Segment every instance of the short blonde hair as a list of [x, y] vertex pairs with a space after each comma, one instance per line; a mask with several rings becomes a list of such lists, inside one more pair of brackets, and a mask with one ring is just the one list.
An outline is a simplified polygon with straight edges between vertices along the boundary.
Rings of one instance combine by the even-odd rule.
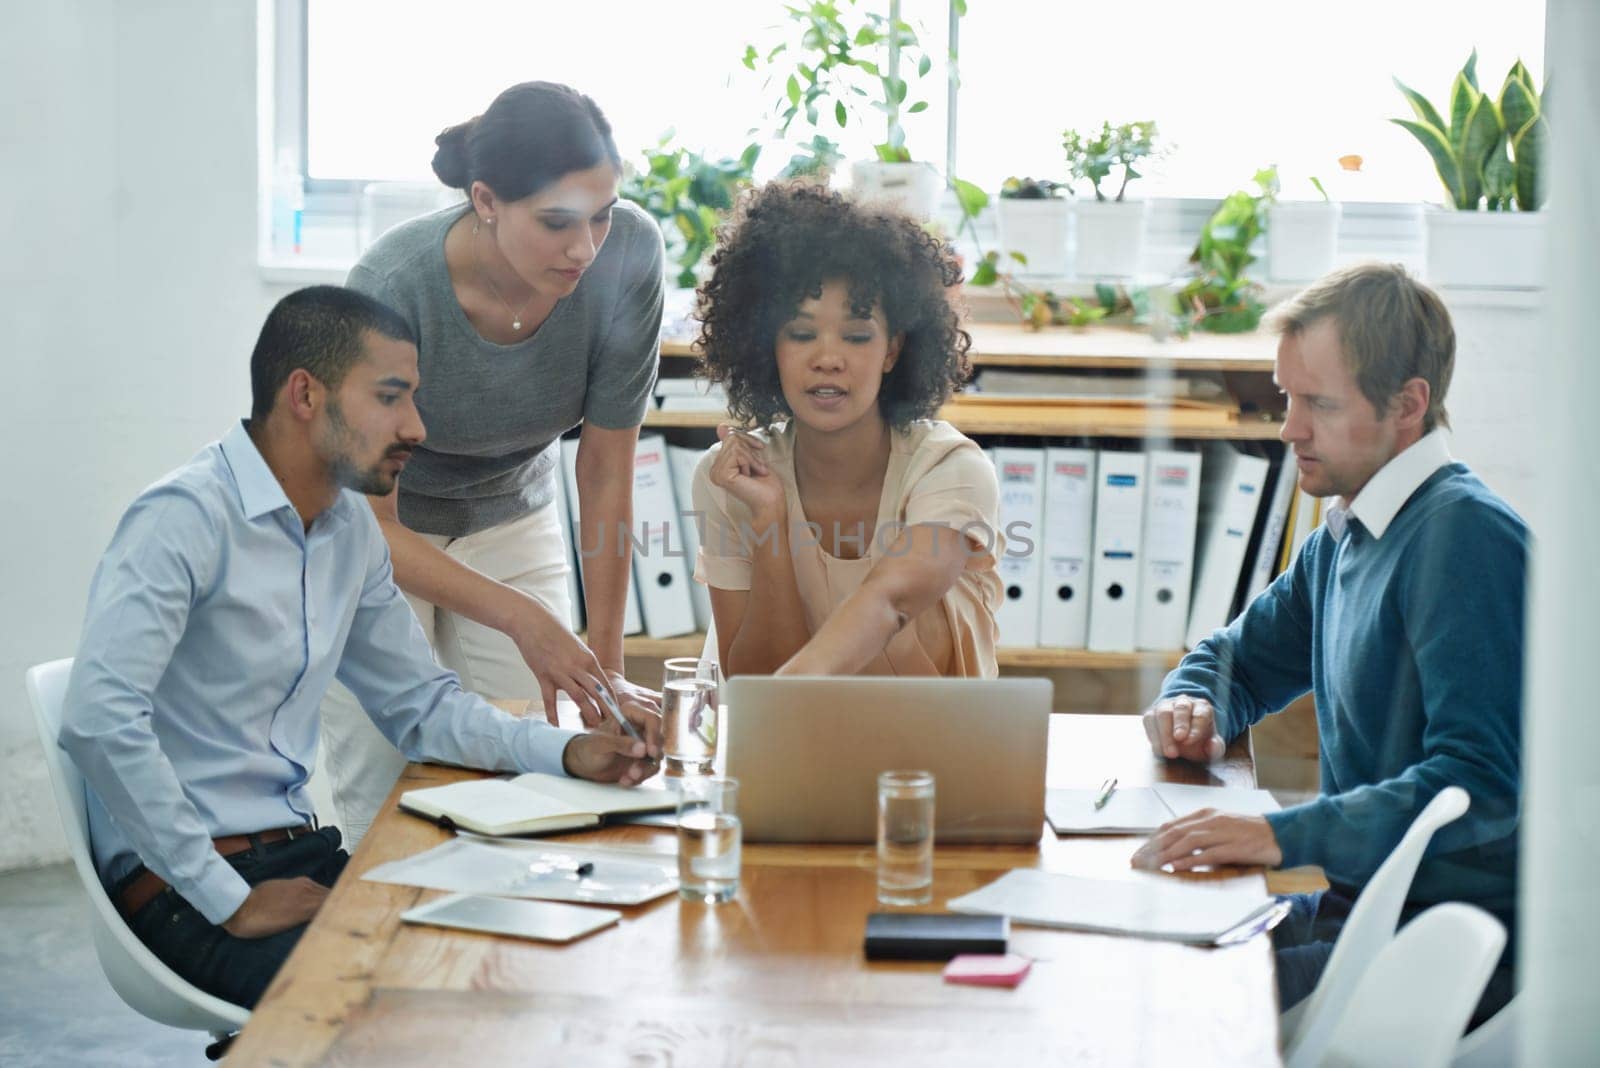
[[1450, 422], [1443, 403], [1453, 374], [1455, 335], [1449, 314], [1438, 294], [1413, 278], [1400, 264], [1364, 263], [1333, 271], [1275, 308], [1266, 316], [1267, 327], [1284, 336], [1297, 336], [1327, 317], [1336, 319], [1341, 347], [1360, 389], [1381, 417], [1406, 381], [1419, 377], [1429, 385], [1429, 400], [1423, 426], [1424, 434]]

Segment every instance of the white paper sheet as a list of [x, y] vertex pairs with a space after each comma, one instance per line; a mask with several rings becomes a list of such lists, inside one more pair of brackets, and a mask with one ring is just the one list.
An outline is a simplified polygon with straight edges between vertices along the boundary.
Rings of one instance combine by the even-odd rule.
[[1227, 933], [1273, 909], [1275, 901], [1261, 890], [1156, 875], [1126, 880], [1100, 880], [1020, 868], [973, 892], [948, 902], [950, 911], [1009, 916], [1016, 924], [1075, 929], [1197, 944], [1211, 944]]
[[1051, 827], [1059, 834], [1149, 834], [1163, 824], [1208, 807], [1223, 812], [1245, 815], [1261, 815], [1279, 810], [1280, 806], [1268, 791], [1257, 789], [1163, 783], [1150, 787], [1125, 787], [1116, 789], [1102, 808], [1096, 810], [1093, 805], [1098, 789], [1051, 789], [1047, 791], [1046, 814]]
[[[415, 856], [377, 866], [365, 874], [364, 879], [466, 893], [608, 905], [636, 905], [673, 892], [678, 886], [675, 856], [647, 851], [532, 841], [492, 841], [473, 836], [461, 836]], [[579, 877], [558, 867], [567, 860], [594, 864], [592, 873]]]

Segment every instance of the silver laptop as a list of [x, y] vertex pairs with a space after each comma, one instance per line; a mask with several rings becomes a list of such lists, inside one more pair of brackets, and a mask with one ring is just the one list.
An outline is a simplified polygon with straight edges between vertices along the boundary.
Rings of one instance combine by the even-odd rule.
[[1053, 691], [1051, 680], [1039, 678], [965, 679], [864, 677], [747, 677], [735, 677], [725, 684], [725, 772], [740, 781], [739, 812], [746, 842], [872, 842], [876, 835], [876, 777], [882, 770], [927, 769], [935, 774], [936, 841], [952, 843], [1036, 843], [1043, 828], [1048, 727]]

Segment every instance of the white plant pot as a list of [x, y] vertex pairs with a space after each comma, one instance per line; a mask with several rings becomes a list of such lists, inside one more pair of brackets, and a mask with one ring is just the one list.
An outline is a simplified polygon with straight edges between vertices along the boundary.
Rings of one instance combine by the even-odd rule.
[[[1071, 201], [1055, 198], [1033, 199], [1017, 199], [1001, 197], [996, 200], [1002, 264], [1018, 275], [1060, 277], [1070, 273], [1069, 243], [1072, 218]], [[1019, 253], [1027, 259], [1024, 265], [1009, 258], [1009, 253]]]
[[1515, 289], [1541, 288], [1545, 281], [1546, 216], [1544, 212], [1498, 212], [1464, 211], [1431, 208], [1423, 215], [1426, 246], [1425, 278], [1431, 285]]
[[1138, 274], [1143, 260], [1148, 201], [1136, 200], [1122, 202], [1083, 200], [1076, 204], [1076, 245], [1075, 276], [1084, 279], [1109, 278], [1129, 278]]
[[888, 202], [921, 220], [931, 219], [937, 210], [943, 184], [938, 173], [930, 164], [919, 162], [856, 161], [851, 164], [851, 191], [859, 200]]
[[1278, 201], [1271, 206], [1267, 226], [1268, 274], [1272, 281], [1294, 283], [1311, 282], [1328, 273], [1334, 266], [1338, 245], [1338, 233], [1342, 211], [1339, 202], [1309, 201]]

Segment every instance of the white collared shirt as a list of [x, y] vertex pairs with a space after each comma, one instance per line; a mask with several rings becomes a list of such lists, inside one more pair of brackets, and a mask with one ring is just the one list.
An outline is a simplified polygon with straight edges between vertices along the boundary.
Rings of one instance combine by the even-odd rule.
[[1331, 504], [1324, 517], [1329, 532], [1336, 541], [1343, 539], [1351, 515], [1359, 520], [1374, 539], [1380, 539], [1399, 511], [1421, 485], [1440, 468], [1452, 462], [1446, 429], [1438, 427], [1395, 456], [1376, 472], [1351, 502]]

